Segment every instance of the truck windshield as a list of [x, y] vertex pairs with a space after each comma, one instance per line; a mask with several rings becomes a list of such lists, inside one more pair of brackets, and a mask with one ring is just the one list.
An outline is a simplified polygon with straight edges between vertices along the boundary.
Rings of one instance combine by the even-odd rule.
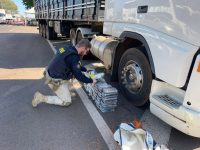
[[0, 13], [0, 17], [4, 17], [5, 15], [6, 14]]

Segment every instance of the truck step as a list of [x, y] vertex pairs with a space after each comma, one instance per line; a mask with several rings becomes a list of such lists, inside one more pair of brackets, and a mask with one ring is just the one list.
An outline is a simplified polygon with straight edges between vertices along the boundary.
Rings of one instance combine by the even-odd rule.
[[165, 104], [170, 107], [172, 108], [176, 108], [176, 109], [180, 107], [182, 104], [178, 102], [174, 99], [171, 97], [167, 95], [153, 95], [152, 97], [157, 100], [164, 104]]

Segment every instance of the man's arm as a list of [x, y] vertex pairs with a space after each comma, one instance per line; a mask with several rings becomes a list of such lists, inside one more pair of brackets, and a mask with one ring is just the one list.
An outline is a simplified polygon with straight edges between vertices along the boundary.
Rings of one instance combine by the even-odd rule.
[[86, 72], [88, 70], [83, 66], [81, 66], [81, 71]]
[[[93, 80], [92, 79], [85, 76], [81, 71], [81, 67], [79, 63], [79, 60], [76, 55], [71, 55], [73, 56], [68, 57], [67, 61], [68, 61], [69, 64], [70, 62], [70, 66], [74, 76], [75, 76], [76, 79], [84, 83], [93, 83]], [[87, 70], [86, 67], [85, 69]]]

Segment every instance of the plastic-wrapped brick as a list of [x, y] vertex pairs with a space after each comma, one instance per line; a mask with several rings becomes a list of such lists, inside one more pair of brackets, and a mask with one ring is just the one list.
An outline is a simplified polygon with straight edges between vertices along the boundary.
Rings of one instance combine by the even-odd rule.
[[98, 81], [95, 86], [92, 86], [92, 84], [84, 84], [84, 86], [86, 90], [94, 101], [95, 101], [97, 108], [98, 108], [103, 112], [107, 112], [114, 111], [114, 110], [117, 105], [118, 90], [105, 82], [106, 81], [102, 78], [98, 78]]

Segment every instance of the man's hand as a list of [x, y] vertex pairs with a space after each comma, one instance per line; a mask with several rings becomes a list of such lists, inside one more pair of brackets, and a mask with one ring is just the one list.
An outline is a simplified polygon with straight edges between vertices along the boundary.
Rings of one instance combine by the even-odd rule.
[[93, 80], [92, 86], [94, 87], [96, 84], [97, 81], [94, 77]]

